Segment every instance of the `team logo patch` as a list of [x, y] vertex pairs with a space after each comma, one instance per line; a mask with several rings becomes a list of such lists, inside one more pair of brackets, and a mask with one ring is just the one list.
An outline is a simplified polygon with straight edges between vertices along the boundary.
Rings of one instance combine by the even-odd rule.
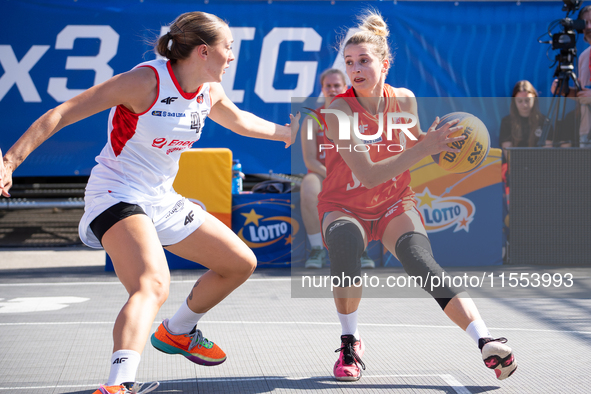
[[160, 149], [161, 148], [165, 145], [166, 145], [167, 141], [166, 138], [157, 138], [153, 140], [152, 146]]
[[196, 99], [197, 103], [202, 104], [204, 100], [204, 98], [203, 94], [200, 94]]
[[178, 113], [173, 112], [161, 111], [152, 111], [151, 114], [152, 116], [165, 117], [175, 117], [179, 118], [182, 117], [186, 117], [186, 115], [187, 114], [178, 112]]
[[469, 225], [474, 219], [476, 209], [474, 203], [468, 199], [463, 197], [455, 196], [444, 197], [432, 195], [427, 187], [421, 194], [417, 193], [416, 198], [418, 202], [417, 208], [423, 216], [427, 232], [437, 232], [452, 228], [454, 233], [461, 230], [469, 232]]

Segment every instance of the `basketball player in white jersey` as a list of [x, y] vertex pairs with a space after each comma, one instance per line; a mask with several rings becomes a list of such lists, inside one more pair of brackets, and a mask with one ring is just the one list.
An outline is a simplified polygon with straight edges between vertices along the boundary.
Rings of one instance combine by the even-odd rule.
[[157, 44], [157, 52], [169, 60], [149, 61], [92, 88], [49, 111], [36, 121], [5, 155], [0, 170], [0, 191], [6, 197], [12, 185], [12, 173], [34, 149], [63, 127], [110, 108], [108, 143], [97, 158], [97, 164], [92, 171], [85, 194], [85, 212], [79, 227], [80, 238], [90, 247], [104, 248], [111, 258], [116, 272], [130, 296], [116, 319], [113, 334], [114, 344], [109, 380], [94, 393], [147, 393], [158, 386], [157, 381], [142, 390], [135, 378], [140, 358], [157, 312], [168, 296], [170, 276], [163, 248], [181, 257], [198, 263], [211, 269], [199, 278], [186, 300], [175, 314], [160, 325], [151, 340], [153, 346], [165, 353], [182, 355], [196, 364], [216, 365], [225, 361], [226, 355], [217, 345], [203, 337], [196, 325], [200, 318], [246, 280], [256, 268], [256, 256], [226, 225], [174, 191], [172, 185], [177, 171], [180, 154], [200, 138], [204, 122], [207, 117], [240, 135], [285, 142], [287, 147], [295, 141], [300, 116], [292, 119], [293, 127], [274, 124], [237, 108], [228, 98], [220, 84], [224, 71], [234, 59], [231, 32], [227, 24], [217, 16], [201, 12], [189, 12], [178, 17], [170, 27], [170, 32], [160, 38]]

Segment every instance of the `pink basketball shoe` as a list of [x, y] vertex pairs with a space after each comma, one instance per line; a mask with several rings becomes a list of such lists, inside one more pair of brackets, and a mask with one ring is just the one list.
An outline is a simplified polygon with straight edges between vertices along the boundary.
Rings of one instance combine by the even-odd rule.
[[498, 380], [502, 380], [511, 376], [517, 368], [517, 363], [511, 348], [505, 344], [508, 340], [505, 338], [499, 338], [495, 339], [491, 338], [479, 338], [479, 348], [481, 349], [483, 361], [487, 367], [494, 370]]
[[336, 362], [333, 370], [336, 380], [343, 381], [356, 381], [360, 379], [361, 375], [361, 371], [360, 367], [365, 371], [365, 365], [361, 359], [364, 353], [365, 348], [364, 343], [360, 340], [356, 340], [353, 335], [341, 335], [341, 347], [335, 350], [335, 352], [339, 352], [339, 358]]

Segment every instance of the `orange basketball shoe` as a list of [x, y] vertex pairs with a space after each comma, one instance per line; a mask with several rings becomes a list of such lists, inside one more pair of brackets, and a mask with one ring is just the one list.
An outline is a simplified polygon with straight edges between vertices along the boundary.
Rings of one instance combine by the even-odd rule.
[[143, 390], [141, 390], [142, 386], [148, 383], [135, 383], [123, 384], [115, 386], [105, 386], [101, 385], [99, 389], [92, 394], [141, 394], [150, 392], [154, 390], [159, 386], [159, 382], [149, 382], [150, 385]]
[[191, 332], [177, 335], [170, 332], [167, 327], [168, 319], [165, 319], [159, 326], [151, 338], [151, 343], [156, 349], [168, 354], [180, 354], [196, 364], [211, 366], [222, 364], [226, 359], [226, 355], [214, 342], [210, 341], [203, 337], [202, 332], [194, 327]]

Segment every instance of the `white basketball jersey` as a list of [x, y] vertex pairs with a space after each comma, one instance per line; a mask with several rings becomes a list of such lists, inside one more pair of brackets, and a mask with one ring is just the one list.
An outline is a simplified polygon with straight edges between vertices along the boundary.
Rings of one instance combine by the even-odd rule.
[[139, 64], [135, 67], [149, 67], [154, 70], [158, 79], [158, 95], [149, 110], [136, 115], [121, 105], [111, 108], [108, 125], [108, 142], [96, 160], [98, 165], [93, 168], [87, 187], [87, 193], [115, 193], [119, 195], [135, 196], [147, 198], [154, 197], [173, 190], [172, 185], [178, 170], [178, 163], [182, 152], [188, 149], [200, 138], [204, 121], [211, 109], [210, 84], [204, 84], [194, 93], [188, 94], [183, 91], [174, 75], [169, 60], [154, 60]]

